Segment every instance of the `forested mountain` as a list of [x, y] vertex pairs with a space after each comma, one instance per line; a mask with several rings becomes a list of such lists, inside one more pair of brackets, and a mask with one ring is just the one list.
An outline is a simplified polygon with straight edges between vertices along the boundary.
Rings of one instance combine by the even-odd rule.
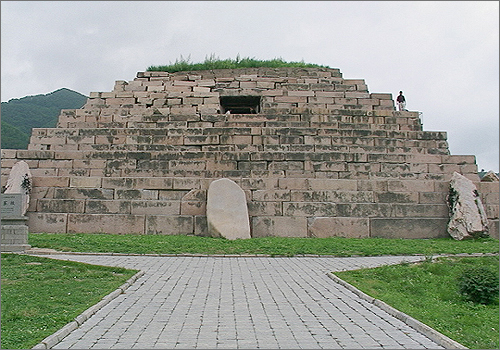
[[18, 149], [26, 149], [28, 145], [32, 128], [54, 127], [56, 126], [61, 109], [79, 109], [86, 103], [87, 97], [79, 93], [66, 88], [62, 88], [50, 93], [24, 97], [17, 99], [12, 99], [7, 102], [1, 102], [1, 148]]

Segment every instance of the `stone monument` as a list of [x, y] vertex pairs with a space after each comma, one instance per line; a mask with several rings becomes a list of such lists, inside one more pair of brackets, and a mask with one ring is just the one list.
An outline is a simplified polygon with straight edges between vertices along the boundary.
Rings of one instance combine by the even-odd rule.
[[27, 162], [21, 161], [14, 165], [10, 173], [4, 193], [1, 196], [1, 250], [13, 252], [16, 251], [23, 251], [31, 247], [28, 243], [28, 227], [26, 224], [28, 219], [25, 215], [28, 209], [29, 202], [29, 198], [31, 191], [31, 175]]
[[448, 201], [450, 206], [450, 220], [448, 224], [448, 232], [455, 240], [461, 240], [488, 236], [488, 220], [476, 186], [467, 178], [455, 172], [450, 182], [450, 192], [448, 197]]
[[248, 212], [245, 194], [243, 190], [233, 181], [229, 179], [223, 178], [212, 182], [209, 187], [208, 191], [207, 206], [207, 219], [208, 231], [211, 236], [218, 237], [224, 237], [230, 239], [244, 239], [251, 238]]

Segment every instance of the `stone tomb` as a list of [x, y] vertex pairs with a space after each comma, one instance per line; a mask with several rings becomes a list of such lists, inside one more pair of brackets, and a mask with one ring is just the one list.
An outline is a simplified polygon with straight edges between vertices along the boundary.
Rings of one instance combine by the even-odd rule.
[[2, 150], [2, 185], [5, 185], [10, 169], [18, 160], [24, 160], [31, 170], [33, 185], [27, 217], [31, 232], [170, 234], [208, 235], [206, 212], [207, 192], [211, 182], [223, 178], [233, 180], [245, 193], [252, 237], [273, 236], [308, 237], [387, 237], [424, 238], [448, 236], [449, 209], [446, 200], [452, 174], [456, 172], [473, 181], [478, 190], [488, 218], [490, 230], [498, 238], [498, 183], [480, 182], [474, 155], [450, 155], [445, 131], [424, 131], [417, 111], [395, 111], [392, 95], [388, 93], [371, 93], [363, 79], [344, 79], [339, 69], [315, 68], [256, 68], [245, 69], [180, 72], [139, 72], [133, 81], [116, 81], [113, 91], [91, 93], [85, 107], [75, 110], [62, 110], [56, 128], [33, 128], [28, 150]]

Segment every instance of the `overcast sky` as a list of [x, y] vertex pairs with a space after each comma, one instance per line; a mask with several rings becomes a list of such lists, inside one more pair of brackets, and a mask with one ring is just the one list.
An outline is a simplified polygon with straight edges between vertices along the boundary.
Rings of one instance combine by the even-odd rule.
[[212, 55], [221, 58], [249, 57], [263, 60], [281, 58], [286, 61], [302, 61], [339, 68], [345, 79], [364, 79], [370, 92], [392, 93], [394, 98], [403, 89], [409, 110], [422, 112], [424, 131], [447, 131], [451, 154], [476, 156], [479, 169], [499, 171], [499, 1], [493, 1], [271, 1], [87, 1], [1, 1], [1, 100], [48, 93], [64, 87], [87, 95], [92, 92], [113, 90], [115, 80], [133, 80], [137, 72], [146, 70], [149, 66], [170, 64], [183, 57], [197, 63]]

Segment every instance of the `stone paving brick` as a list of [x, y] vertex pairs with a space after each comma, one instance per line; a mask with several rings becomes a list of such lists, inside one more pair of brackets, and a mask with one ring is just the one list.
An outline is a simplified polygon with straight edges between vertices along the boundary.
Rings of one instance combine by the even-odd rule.
[[200, 348], [211, 349], [288, 348], [327, 349], [346, 348], [442, 348], [432, 340], [370, 303], [359, 298], [353, 293], [327, 277], [327, 272], [398, 263], [402, 261], [420, 261], [423, 257], [320, 258], [308, 257], [284, 258], [249, 257], [161, 257], [139, 256], [73, 255], [53, 255], [52, 258], [74, 260], [93, 264], [117, 266], [143, 270], [145, 274], [120, 295], [96, 313], [54, 347], [58, 349], [107, 348]]

